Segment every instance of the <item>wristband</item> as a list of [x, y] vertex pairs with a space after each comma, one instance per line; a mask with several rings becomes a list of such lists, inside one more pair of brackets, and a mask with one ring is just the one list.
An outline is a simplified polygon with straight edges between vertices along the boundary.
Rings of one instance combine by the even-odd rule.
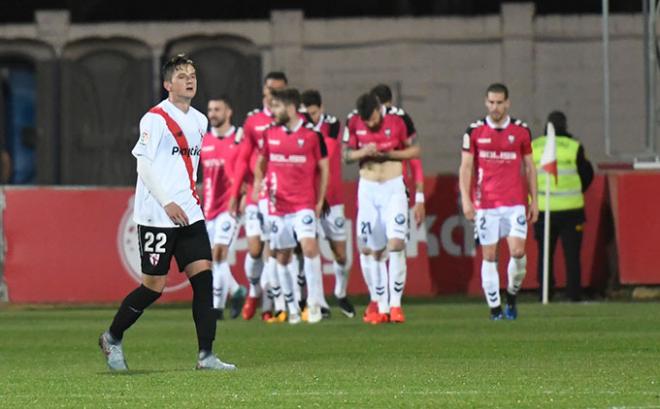
[[418, 203], [424, 203], [425, 201], [424, 193], [422, 192], [417, 192], [415, 195], [415, 202]]

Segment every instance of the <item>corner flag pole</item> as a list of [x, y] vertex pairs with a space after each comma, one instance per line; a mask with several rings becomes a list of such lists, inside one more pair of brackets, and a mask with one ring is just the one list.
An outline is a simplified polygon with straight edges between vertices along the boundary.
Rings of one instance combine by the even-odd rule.
[[547, 139], [541, 161], [541, 166], [546, 175], [545, 180], [545, 202], [543, 256], [543, 271], [542, 294], [542, 302], [544, 305], [549, 303], [549, 263], [551, 255], [550, 248], [550, 175], [553, 174], [556, 184], [558, 175], [556, 153], [556, 137], [554, 127], [552, 123], [548, 123], [547, 128]]
[[550, 253], [549, 249], [550, 245], [550, 211], [549, 207], [550, 193], [550, 174], [546, 172], [545, 179], [545, 198], [546, 208], [544, 214], [543, 261], [543, 272], [542, 295], [542, 302], [544, 305], [549, 303], [549, 265]]

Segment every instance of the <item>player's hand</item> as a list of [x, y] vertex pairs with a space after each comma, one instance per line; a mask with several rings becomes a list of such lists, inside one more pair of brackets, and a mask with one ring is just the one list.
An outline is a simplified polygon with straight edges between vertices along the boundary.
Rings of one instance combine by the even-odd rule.
[[415, 221], [417, 226], [419, 226], [424, 222], [426, 213], [424, 203], [415, 203], [413, 210], [413, 213]]
[[539, 209], [538, 204], [536, 200], [533, 200], [529, 206], [528, 205], [527, 214], [527, 221], [530, 223], [536, 223], [538, 219], [539, 215]]
[[379, 152], [376, 144], [374, 143], [369, 143], [362, 148], [363, 155], [363, 159], [365, 157], [369, 157], [378, 156]]
[[463, 213], [465, 218], [470, 221], [474, 221], [476, 216], [476, 213], [473, 205], [471, 201], [466, 201], [462, 203], [462, 207]]
[[186, 214], [181, 207], [174, 202], [170, 203], [163, 207], [171, 221], [176, 225], [181, 226], [185, 226], [189, 224], [189, 220]]
[[230, 214], [234, 217], [236, 217], [237, 213], [236, 204], [236, 198], [233, 196], [231, 196], [229, 200], [228, 206], [228, 210]]

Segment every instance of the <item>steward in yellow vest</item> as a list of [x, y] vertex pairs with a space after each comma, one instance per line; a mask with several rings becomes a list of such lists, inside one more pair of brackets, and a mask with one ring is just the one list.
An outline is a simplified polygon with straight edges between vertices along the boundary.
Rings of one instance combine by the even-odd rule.
[[584, 204], [584, 193], [592, 182], [594, 174], [592, 165], [586, 158], [583, 146], [567, 130], [567, 119], [561, 111], [553, 111], [548, 117], [548, 122], [552, 122], [556, 131], [556, 146], [558, 177], [556, 185], [552, 175], [550, 185], [550, 199], [548, 204], [545, 197], [546, 175], [540, 165], [547, 137], [542, 135], [532, 141], [533, 156], [538, 176], [538, 199], [540, 214], [539, 219], [534, 228], [539, 251], [538, 264], [539, 296], [541, 295], [543, 274], [542, 264], [543, 256], [544, 219], [543, 213], [548, 207], [551, 213], [550, 240], [550, 263], [549, 292], [551, 299], [554, 292], [553, 257], [558, 238], [561, 238], [566, 264], [566, 297], [572, 301], [580, 301], [582, 297], [581, 285], [580, 250], [585, 219]]

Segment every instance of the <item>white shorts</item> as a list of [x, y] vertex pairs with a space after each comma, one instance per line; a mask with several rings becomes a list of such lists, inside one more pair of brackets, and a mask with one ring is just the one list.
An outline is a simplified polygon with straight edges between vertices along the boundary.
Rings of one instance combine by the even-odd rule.
[[322, 237], [335, 242], [347, 240], [346, 223], [344, 212], [344, 205], [342, 204], [331, 206], [330, 209], [329, 214], [322, 216], [319, 222], [319, 235]]
[[497, 243], [502, 237], [516, 237], [526, 239], [528, 226], [526, 218], [526, 207], [521, 204], [516, 206], [506, 206], [489, 209], [481, 209], [476, 211], [475, 227], [480, 245], [492, 245]]
[[358, 203], [357, 226], [356, 230], [358, 241], [358, 245], [361, 249], [365, 247], [376, 251], [384, 249], [389, 239], [396, 239], [407, 240], [409, 227], [408, 217], [409, 213], [406, 191], [402, 176], [382, 183], [360, 179], [358, 189]]
[[258, 205], [251, 204], [246, 206], [245, 215], [245, 232], [247, 237], [259, 236], [262, 241], [267, 241], [269, 238], [270, 227], [268, 215], [268, 209], [267, 200], [264, 199], [260, 201]]
[[292, 214], [288, 214], [283, 216], [270, 216], [271, 226], [271, 230], [270, 243], [271, 249], [276, 250], [292, 249], [296, 247], [298, 241], [304, 238], [316, 238], [317, 228], [317, 221], [314, 211], [309, 209], [305, 209]]
[[211, 220], [206, 221], [206, 226], [210, 242], [212, 246], [219, 245], [230, 246], [234, 239], [237, 232], [238, 221], [228, 213], [230, 212], [223, 212]]

